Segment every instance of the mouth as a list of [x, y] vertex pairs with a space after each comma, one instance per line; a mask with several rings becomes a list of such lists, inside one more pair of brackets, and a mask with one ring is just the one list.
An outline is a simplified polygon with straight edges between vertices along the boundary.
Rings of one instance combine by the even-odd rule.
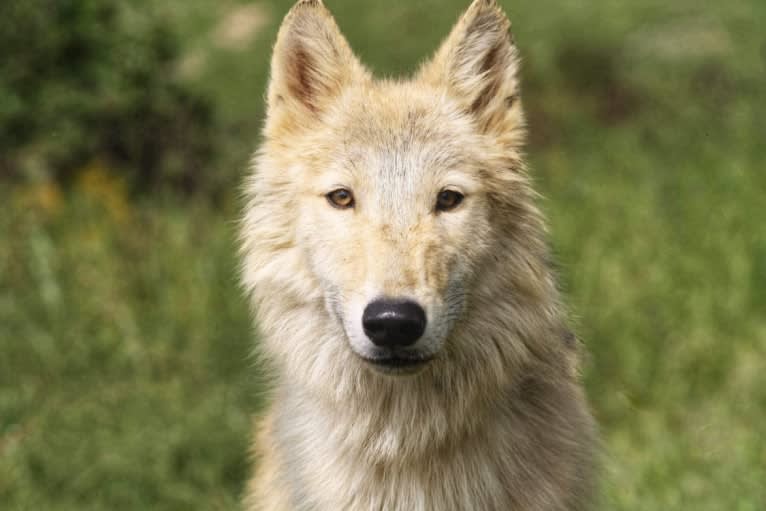
[[417, 356], [386, 355], [388, 356], [371, 357], [359, 356], [376, 370], [389, 374], [412, 374], [417, 372], [427, 365], [434, 357]]

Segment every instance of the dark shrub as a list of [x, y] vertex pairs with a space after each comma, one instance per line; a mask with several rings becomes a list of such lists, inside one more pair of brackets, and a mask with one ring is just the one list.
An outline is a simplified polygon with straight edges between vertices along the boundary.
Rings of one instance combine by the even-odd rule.
[[137, 191], [167, 185], [188, 190], [204, 185], [205, 168], [213, 155], [214, 114], [210, 102], [177, 79], [175, 70], [180, 50], [176, 38], [150, 1], [136, 0], [2, 0], [0, 6], [0, 177], [27, 177], [41, 173], [66, 182], [82, 166], [96, 159], [106, 162], [108, 167], [125, 175]]

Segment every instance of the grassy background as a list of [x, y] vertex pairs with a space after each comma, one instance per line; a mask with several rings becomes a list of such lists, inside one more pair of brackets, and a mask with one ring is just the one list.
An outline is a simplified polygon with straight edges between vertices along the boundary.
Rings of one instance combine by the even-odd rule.
[[[578, 329], [591, 354], [586, 373], [589, 394], [602, 428], [605, 453], [602, 510], [766, 510], [766, 172], [766, 31], [766, 3], [757, 0], [593, 2], [504, 0], [525, 59], [525, 98], [531, 125], [530, 160], [552, 227], [553, 242]], [[169, 0], [156, 10], [182, 41], [183, 56], [175, 70], [184, 82], [211, 100], [221, 124], [215, 160], [206, 171], [219, 174], [226, 191], [222, 200], [171, 193], [136, 195], [95, 156], [66, 186], [44, 179], [0, 182], [0, 510], [154, 509], [236, 509], [248, 468], [246, 453], [251, 417], [259, 405], [257, 371], [251, 358], [252, 330], [236, 281], [235, 228], [238, 183], [258, 136], [270, 45], [288, 2]], [[432, 51], [467, 2], [426, 0], [404, 3], [326, 0], [355, 49], [382, 76], [405, 72]]]

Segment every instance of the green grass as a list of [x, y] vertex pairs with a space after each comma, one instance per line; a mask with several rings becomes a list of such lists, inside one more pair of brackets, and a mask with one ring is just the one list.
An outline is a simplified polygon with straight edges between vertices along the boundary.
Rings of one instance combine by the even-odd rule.
[[[525, 57], [525, 100], [530, 115], [532, 167], [551, 223], [553, 242], [578, 329], [590, 353], [586, 374], [589, 395], [601, 426], [604, 443], [602, 510], [718, 510], [755, 511], [766, 509], [766, 332], [766, 143], [766, 37], [756, 21], [766, 19], [766, 4], [757, 0], [734, 0], [728, 3], [572, 1], [545, 2], [503, 1], [514, 22], [514, 32]], [[251, 415], [258, 409], [259, 391], [247, 307], [237, 287], [235, 242], [236, 180], [232, 178], [230, 200], [223, 206], [167, 196], [128, 201], [121, 185], [94, 168], [66, 192], [42, 183], [0, 188], [0, 434], [0, 509], [18, 510], [149, 509], [235, 509], [248, 469], [246, 454]], [[229, 135], [220, 152], [220, 168], [243, 168], [257, 140], [270, 45], [287, 2], [263, 2], [270, 23], [241, 51], [216, 47], [213, 27], [234, 3], [173, 0], [166, 5], [168, 19], [202, 59], [189, 80], [214, 98]], [[326, 0], [358, 52], [381, 75], [405, 72], [432, 51], [466, 2], [426, 0], [413, 5], [403, 3]]]

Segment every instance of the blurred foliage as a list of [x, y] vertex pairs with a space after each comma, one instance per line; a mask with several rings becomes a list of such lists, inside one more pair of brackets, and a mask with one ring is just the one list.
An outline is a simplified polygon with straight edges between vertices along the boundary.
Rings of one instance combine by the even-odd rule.
[[98, 159], [107, 161], [112, 171], [123, 174], [134, 189], [147, 190], [159, 185], [167, 185], [187, 191], [209, 183], [207, 168], [211, 161], [214, 148], [215, 117], [211, 102], [178, 79], [175, 69], [180, 50], [178, 38], [168, 27], [151, 2], [140, 0], [3, 0], [0, 10], [0, 177], [51, 178], [66, 182], [83, 167]]
[[[236, 188], [258, 136], [270, 49], [279, 21], [292, 1], [182, 0], [124, 2], [7, 0], [0, 5], [0, 107], [3, 169], [45, 178], [0, 183], [0, 393], [0, 510], [235, 509], [246, 477], [250, 417], [260, 401], [247, 307], [236, 284]], [[766, 238], [764, 209], [766, 145], [766, 34], [756, 21], [766, 19], [766, 1], [746, 0], [701, 4], [693, 0], [625, 2], [557, 0], [551, 3], [503, 0], [524, 58], [524, 98], [530, 123], [532, 171], [544, 201], [569, 303], [590, 356], [584, 376], [604, 440], [602, 509], [621, 511], [760, 511], [766, 508]], [[355, 50], [380, 76], [406, 72], [433, 51], [468, 0], [402, 2], [326, 0]], [[109, 150], [124, 137], [103, 123], [103, 111], [131, 125], [124, 131], [156, 149], [157, 174], [143, 178], [142, 159]], [[132, 194], [162, 181], [184, 191], [186, 170], [199, 194]], [[177, 87], [206, 106], [200, 121], [170, 91]], [[82, 61], [62, 51], [69, 39], [81, 40]], [[190, 124], [189, 152], [180, 141], [178, 118]], [[129, 71], [138, 67], [145, 74], [139, 87]], [[145, 124], [156, 115], [170, 124]], [[201, 172], [207, 150], [211, 166]], [[88, 28], [64, 20], [80, 19]]]
[[246, 473], [250, 422], [249, 413], [256, 407], [253, 361], [247, 356], [250, 321], [238, 293], [231, 234], [207, 206], [172, 203], [127, 208], [127, 188], [107, 170], [95, 166], [83, 172], [68, 194], [51, 183], [25, 187], [11, 199], [9, 213], [0, 217], [0, 366], [0, 509], [232, 509]]

